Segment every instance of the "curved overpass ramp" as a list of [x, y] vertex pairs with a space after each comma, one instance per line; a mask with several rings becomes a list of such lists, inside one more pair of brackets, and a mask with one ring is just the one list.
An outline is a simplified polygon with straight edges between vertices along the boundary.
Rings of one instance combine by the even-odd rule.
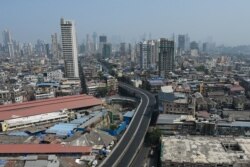
[[133, 160], [142, 144], [149, 125], [151, 119], [151, 115], [152, 111], [151, 108], [155, 103], [155, 99], [153, 95], [146, 91], [121, 82], [120, 81], [119, 86], [122, 88], [134, 93], [138, 96], [139, 96], [141, 100], [140, 103], [137, 108], [135, 114], [128, 127], [126, 131], [122, 137], [118, 142], [115, 147], [109, 155], [99, 166], [104, 167], [126, 167], [130, 166]]

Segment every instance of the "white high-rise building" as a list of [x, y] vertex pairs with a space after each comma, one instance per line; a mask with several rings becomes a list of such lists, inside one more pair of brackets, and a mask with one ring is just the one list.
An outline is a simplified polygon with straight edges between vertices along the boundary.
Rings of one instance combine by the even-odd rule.
[[79, 78], [78, 59], [77, 44], [76, 35], [75, 26], [73, 21], [65, 20], [62, 17], [61, 22], [61, 29], [62, 43], [62, 47], [65, 65], [65, 77], [70, 78]]
[[10, 32], [9, 30], [4, 30], [3, 35], [3, 40], [4, 44], [8, 51], [9, 57], [12, 58], [14, 57], [14, 48], [13, 43]]
[[149, 68], [151, 54], [151, 50], [149, 49], [151, 49], [147, 41], [143, 41], [145, 42], [141, 43], [141, 68], [145, 70]]
[[155, 40], [148, 40], [141, 43], [140, 44], [140, 67], [145, 70], [148, 69], [155, 69], [157, 68], [158, 56], [159, 48], [158, 50], [159, 45], [157, 41]]

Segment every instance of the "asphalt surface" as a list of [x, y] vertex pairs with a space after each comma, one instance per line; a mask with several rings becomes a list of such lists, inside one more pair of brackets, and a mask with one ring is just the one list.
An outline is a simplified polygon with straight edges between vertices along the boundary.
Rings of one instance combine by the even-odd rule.
[[[138, 153], [134, 159], [131, 165], [129, 166], [132, 167], [156, 167], [158, 166], [159, 152], [158, 148], [154, 148], [154, 149], [153, 148], [145, 144], [143, 144]], [[150, 154], [152, 148], [153, 150], [153, 154]]]
[[149, 160], [150, 147], [146, 147], [144, 144], [140, 149], [140, 151], [138, 153], [130, 166], [133, 167], [148, 167], [150, 163], [149, 162], [150, 158]]
[[139, 150], [139, 148], [143, 143], [144, 137], [147, 131], [151, 118], [151, 114], [153, 110], [151, 110], [151, 106], [155, 103], [155, 99], [153, 95], [148, 92], [144, 90], [133, 87], [133, 86], [122, 83], [119, 83], [119, 86], [137, 94], [141, 99], [141, 101], [132, 120], [131, 121], [129, 126], [124, 135], [117, 144], [113, 151], [110, 154], [99, 166], [106, 167], [129, 167], [132, 162], [134, 158]]

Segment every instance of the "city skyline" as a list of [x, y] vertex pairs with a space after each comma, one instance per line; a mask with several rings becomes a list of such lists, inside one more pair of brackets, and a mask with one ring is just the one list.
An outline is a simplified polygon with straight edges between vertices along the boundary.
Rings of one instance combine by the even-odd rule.
[[[144, 34], [155, 39], [163, 37], [170, 38], [174, 32], [175, 35], [189, 33], [191, 40], [202, 41], [206, 41], [211, 39], [218, 44], [232, 45], [250, 45], [250, 40], [246, 35], [250, 27], [250, 24], [244, 21], [247, 20], [248, 8], [250, 4], [247, 0], [242, 0], [241, 3], [231, 0], [201, 2], [198, 0], [182, 1], [184, 0], [174, 1], [154, 1], [154, 2], [138, 0], [139, 1], [114, 1], [114, 0], [102, 2], [92, 1], [90, 2], [74, 1], [74, 4], [66, 1], [35, 2], [31, 1], [25, 3], [13, 0], [14, 1], [3, 2], [0, 8], [1, 13], [0, 18], [2, 22], [0, 26], [1, 31], [9, 29], [14, 39], [23, 42], [35, 42], [38, 38], [50, 42], [50, 35], [56, 32], [60, 35], [60, 29], [58, 25], [58, 20], [62, 17], [69, 18], [76, 22], [78, 41], [80, 44], [86, 38], [86, 34], [96, 32], [100, 35], [108, 35], [110, 40], [113, 37], [121, 38], [121, 41], [129, 42], [132, 41], [140, 41]], [[71, 10], [65, 10], [66, 7]]]

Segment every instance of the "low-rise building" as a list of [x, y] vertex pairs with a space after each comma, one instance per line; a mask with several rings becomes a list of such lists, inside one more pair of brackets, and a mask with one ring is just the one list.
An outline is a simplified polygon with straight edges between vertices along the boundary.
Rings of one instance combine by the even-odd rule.
[[230, 88], [230, 94], [233, 95], [244, 95], [245, 94], [245, 90], [242, 86], [238, 85], [232, 85]]
[[53, 71], [47, 72], [43, 74], [44, 78], [44, 80], [48, 82], [49, 81], [58, 81], [58, 82], [62, 80], [63, 78], [64, 73], [60, 70], [57, 70]]
[[189, 136], [184, 137], [178, 136], [173, 136], [169, 137], [162, 137], [161, 166], [164, 167], [224, 167], [248, 167], [250, 163], [250, 139], [246, 138], [242, 138], [222, 137], [224, 138], [216, 137], [211, 137]]
[[35, 97], [36, 100], [45, 99], [52, 98], [56, 97], [56, 91], [58, 91], [59, 87], [59, 83], [53, 82], [46, 82], [42, 83], [36, 84]]
[[109, 95], [113, 95], [117, 94], [118, 90], [118, 80], [116, 78], [112, 77], [108, 77], [107, 80], [107, 85], [108, 93]]
[[215, 134], [216, 126], [215, 122], [210, 121], [203, 119], [197, 119], [192, 115], [186, 115], [166, 114], [160, 114], [157, 120], [156, 125], [157, 127], [161, 132], [164, 136], [169, 135], [185, 135], [189, 134], [196, 135], [213, 135]]
[[216, 135], [222, 135], [241, 136], [249, 136], [250, 128], [250, 122], [246, 121], [218, 121], [216, 124]]
[[156, 93], [160, 91], [162, 86], [166, 85], [165, 84], [163, 79], [161, 78], [154, 78], [150, 79], [144, 82], [148, 82], [148, 83], [150, 86], [150, 92]]
[[9, 90], [0, 90], [0, 104], [8, 104], [12, 103], [11, 96], [11, 94]]
[[246, 93], [247, 96], [250, 97], [250, 79], [245, 77], [239, 77], [240, 85], [245, 89]]
[[160, 114], [157, 120], [156, 125], [164, 136], [169, 135], [202, 135], [219, 136], [223, 135], [224, 136], [249, 136], [250, 129], [249, 114], [249, 113], [244, 112], [240, 111], [242, 116], [246, 117], [243, 121], [241, 116], [241, 118], [235, 117], [226, 118], [222, 119], [219, 115], [211, 114], [207, 112], [203, 111], [199, 112], [197, 112], [195, 117], [191, 115], [187, 115], [165, 114]]
[[98, 70], [97, 68], [92, 66], [93, 67], [87, 66], [89, 67], [83, 67], [83, 69], [84, 75], [86, 80], [90, 80], [97, 77], [98, 75], [97, 69]]
[[164, 136], [167, 135], [188, 134], [193, 134], [191, 133], [195, 132], [195, 118], [191, 115], [183, 115], [165, 114], [160, 114], [157, 120], [156, 125], [157, 127], [161, 132]]
[[23, 91], [21, 86], [12, 86], [4, 90], [0, 90], [0, 104], [4, 104], [17, 103], [22, 103], [24, 100], [25, 91]]
[[98, 92], [99, 89], [106, 89], [107, 88], [107, 84], [104, 82], [97, 82], [99, 83], [93, 82], [88, 82], [87, 85], [87, 91], [88, 95], [90, 95], [95, 96]]
[[63, 96], [72, 95], [76, 95], [80, 94], [81, 90], [81, 86], [80, 79], [76, 78], [77, 79], [72, 78], [70, 79], [65, 79], [61, 80], [60, 84], [60, 88], [57, 92], [57, 96]]
[[[169, 89], [170, 90], [165, 89], [165, 87], [162, 87], [162, 91], [158, 93], [159, 101], [159, 108], [160, 112], [168, 114], [182, 114], [193, 115], [194, 111], [192, 107], [190, 107], [190, 101], [185, 93], [174, 92]], [[169, 87], [171, 87], [170, 85]]]

